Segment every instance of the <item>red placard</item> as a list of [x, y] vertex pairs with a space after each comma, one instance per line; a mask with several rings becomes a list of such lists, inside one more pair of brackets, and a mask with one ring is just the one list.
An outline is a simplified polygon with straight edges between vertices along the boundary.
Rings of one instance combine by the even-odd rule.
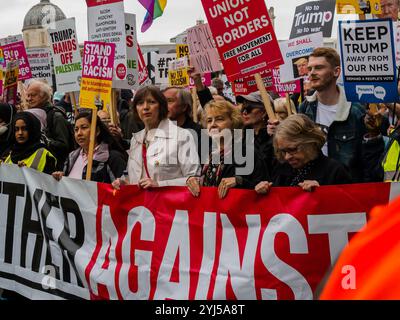
[[[259, 90], [256, 83], [255, 79], [252, 77], [245, 77], [247, 78], [243, 78], [235, 80], [233, 84], [233, 91], [235, 95], [246, 95]], [[267, 91], [273, 91], [274, 87], [273, 77], [272, 70], [267, 70], [261, 74], [264, 85]]]
[[201, 0], [222, 62], [226, 73], [230, 81], [252, 75], [277, 66], [283, 64], [283, 60], [273, 27], [264, 0], [240, 1], [229, 1]]

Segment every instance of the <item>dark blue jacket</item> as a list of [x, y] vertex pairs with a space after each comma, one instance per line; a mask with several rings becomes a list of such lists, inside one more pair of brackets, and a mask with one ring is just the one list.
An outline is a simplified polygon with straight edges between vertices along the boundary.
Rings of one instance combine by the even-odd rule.
[[[339, 86], [340, 94], [336, 118], [329, 128], [327, 136], [328, 148], [328, 156], [338, 161], [348, 168], [354, 182], [364, 182], [362, 154], [362, 147], [363, 137], [366, 132], [364, 121], [365, 110], [361, 104], [348, 102], [346, 99], [344, 91]], [[306, 97], [306, 100], [299, 106], [299, 112], [306, 115], [315, 122], [316, 121], [318, 101], [316, 92], [314, 95]]]

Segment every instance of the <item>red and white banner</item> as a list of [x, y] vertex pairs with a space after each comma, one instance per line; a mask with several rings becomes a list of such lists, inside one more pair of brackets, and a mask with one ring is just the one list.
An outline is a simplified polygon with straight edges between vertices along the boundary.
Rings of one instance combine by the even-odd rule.
[[29, 169], [15, 166], [0, 165], [0, 288], [16, 291], [31, 299], [310, 299], [328, 268], [336, 259], [350, 237], [366, 224], [368, 212], [376, 205], [386, 203], [400, 193], [399, 184], [372, 184], [320, 187], [313, 193], [304, 192], [298, 188], [273, 188], [269, 196], [259, 196], [252, 190], [230, 190], [226, 199], [219, 201], [216, 188], [202, 188], [200, 198], [193, 198], [186, 188], [172, 188], [144, 191], [135, 186], [126, 187], [115, 193], [109, 185], [64, 178], [59, 183], [51, 177]]
[[[246, 95], [259, 90], [256, 81], [254, 77], [245, 77], [247, 78], [238, 79], [233, 82], [233, 91], [236, 96], [239, 95]], [[273, 77], [272, 70], [268, 70], [266, 71], [261, 73], [262, 79], [264, 83], [264, 86], [267, 91], [273, 91], [274, 87]]]
[[236, 79], [253, 75], [260, 72], [277, 66], [283, 64], [283, 59], [268, 11], [264, 1], [265, 0], [239, 1], [234, 2], [228, 1], [202, 0], [202, 3], [226, 74], [231, 82]]

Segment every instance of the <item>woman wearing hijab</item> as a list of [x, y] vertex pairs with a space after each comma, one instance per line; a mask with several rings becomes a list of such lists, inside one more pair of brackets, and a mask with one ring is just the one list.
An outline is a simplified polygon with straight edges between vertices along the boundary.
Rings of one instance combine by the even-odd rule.
[[41, 141], [41, 126], [40, 122], [33, 114], [26, 112], [21, 112], [16, 115], [12, 124], [13, 132], [14, 132], [11, 136], [11, 146], [3, 163], [11, 164], [15, 164], [28, 167], [44, 173], [50, 174], [55, 171], [57, 161], [51, 153]]
[[[91, 180], [97, 182], [110, 183], [122, 175], [126, 168], [128, 155], [123, 149], [115, 140], [103, 122], [97, 117], [96, 139], [93, 160]], [[85, 111], [81, 111], [75, 120], [75, 141], [80, 147], [70, 153], [65, 163], [63, 172], [57, 171], [52, 174], [55, 179], [60, 180], [62, 176], [66, 176], [77, 179], [86, 179], [88, 159], [88, 153], [90, 141], [91, 123], [92, 117], [91, 112]]]

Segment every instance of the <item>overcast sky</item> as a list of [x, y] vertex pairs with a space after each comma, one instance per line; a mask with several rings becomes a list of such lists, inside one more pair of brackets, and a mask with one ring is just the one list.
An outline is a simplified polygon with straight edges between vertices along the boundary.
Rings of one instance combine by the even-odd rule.
[[[168, 0], [164, 15], [156, 20], [150, 29], [144, 33], [140, 33], [140, 29], [145, 13], [144, 8], [139, 4], [138, 0], [124, 0], [125, 12], [134, 13], [137, 15], [138, 38], [140, 43], [156, 41], [167, 42], [173, 37], [194, 25], [198, 19], [205, 19], [205, 14], [201, 4], [201, 0]], [[2, 6], [1, 12], [0, 29], [0, 39], [9, 35], [20, 34], [22, 29], [24, 16], [32, 6], [40, 2], [39, 0], [12, 0], [7, 2], [7, 5]], [[276, 20], [275, 27], [278, 39], [288, 39], [296, 6], [309, 1], [307, 0], [266, 0], [267, 6], [273, 6], [275, 9]], [[51, 2], [59, 6], [64, 12], [68, 18], [72, 17], [76, 18], [79, 43], [87, 39], [87, 12], [85, 0], [51, 0]]]

